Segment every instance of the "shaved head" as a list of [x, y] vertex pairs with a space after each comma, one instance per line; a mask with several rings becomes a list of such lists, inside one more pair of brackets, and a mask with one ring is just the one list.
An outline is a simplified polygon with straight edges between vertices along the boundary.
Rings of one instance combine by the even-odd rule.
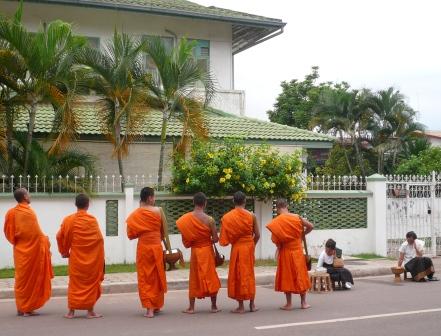
[[18, 203], [27, 202], [28, 202], [29, 204], [30, 200], [29, 194], [26, 188], [19, 188], [15, 190], [13, 194], [15, 199]]
[[276, 202], [276, 208], [279, 209], [283, 209], [288, 208], [288, 204], [287, 200], [283, 198], [279, 198]]
[[76, 207], [80, 210], [87, 210], [89, 206], [89, 197], [85, 194], [81, 193], [76, 196], [75, 203]]
[[234, 193], [233, 197], [233, 201], [235, 205], [240, 206], [245, 205], [246, 201], [246, 195], [242, 191], [238, 191]]

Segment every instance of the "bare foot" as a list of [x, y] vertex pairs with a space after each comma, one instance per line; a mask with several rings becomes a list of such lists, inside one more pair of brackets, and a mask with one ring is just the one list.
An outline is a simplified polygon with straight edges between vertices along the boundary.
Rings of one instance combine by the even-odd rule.
[[66, 314], [63, 316], [63, 317], [67, 319], [72, 319], [76, 316], [73, 315], [75, 314], [70, 312]]
[[22, 316], [25, 314], [23, 312], [19, 311], [17, 311], [17, 316]]
[[222, 311], [216, 307], [212, 307], [211, 309], [211, 313], [217, 313]]
[[287, 305], [289, 304], [285, 305], [279, 308], [282, 310], [289, 311], [290, 311], [294, 309], [295, 308], [291, 305]]
[[301, 305], [301, 309], [308, 309], [312, 307], [309, 305], [309, 304], [305, 303]]
[[91, 312], [87, 313], [86, 318], [88, 319], [101, 318], [104, 316], [102, 315], [94, 312]]
[[187, 308], [187, 309], [182, 311], [182, 313], [191, 314], [195, 314], [195, 310], [191, 308]]
[[250, 305], [250, 312], [255, 312], [259, 311], [259, 307], [258, 309], [255, 305]]
[[245, 312], [244, 308], [237, 308], [233, 310], [232, 309], [231, 313], [242, 314], [246, 313]]
[[32, 311], [31, 312], [27, 312], [23, 313], [23, 315], [21, 316], [25, 317], [38, 316], [39, 314], [39, 313]]
[[149, 318], [153, 318], [154, 316], [154, 310], [156, 310], [152, 308], [148, 308], [147, 307], [146, 312], [143, 316]]

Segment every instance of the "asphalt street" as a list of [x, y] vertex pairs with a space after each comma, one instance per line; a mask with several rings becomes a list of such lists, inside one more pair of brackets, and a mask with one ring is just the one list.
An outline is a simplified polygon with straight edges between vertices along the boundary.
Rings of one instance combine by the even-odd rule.
[[[392, 276], [388, 276], [357, 279], [354, 289], [349, 291], [338, 291], [328, 294], [310, 294], [307, 299], [313, 308], [306, 310], [281, 311], [277, 308], [283, 304], [284, 296], [267, 287], [258, 287], [256, 302], [260, 310], [255, 313], [248, 313], [241, 315], [229, 313], [235, 306], [235, 302], [227, 298], [226, 290], [222, 289], [219, 295], [219, 306], [223, 311], [216, 314], [209, 313], [209, 300], [197, 300], [196, 315], [188, 315], [181, 313], [187, 303], [187, 291], [170, 291], [166, 297], [166, 304], [162, 313], [153, 319], [145, 319], [136, 294], [115, 294], [103, 296], [95, 309], [104, 315], [102, 319], [88, 320], [84, 318], [84, 312], [80, 312], [79, 317], [69, 321], [62, 317], [66, 309], [66, 297], [52, 298], [40, 311], [40, 316], [23, 318], [15, 316], [15, 303], [12, 299], [0, 300], [0, 335], [34, 335], [84, 336], [91, 335], [174, 335], [178, 336], [211, 335], [229, 336], [234, 335], [309, 335], [343, 336], [362, 335], [388, 336], [395, 335], [403, 336], [428, 335], [441, 335], [441, 282], [414, 283], [406, 282], [395, 284]], [[299, 306], [299, 301], [296, 297], [296, 305]]]

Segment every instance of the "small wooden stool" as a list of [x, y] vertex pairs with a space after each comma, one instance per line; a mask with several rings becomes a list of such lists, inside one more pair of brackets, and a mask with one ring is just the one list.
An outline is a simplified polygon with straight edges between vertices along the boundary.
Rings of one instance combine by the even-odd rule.
[[317, 293], [325, 293], [332, 292], [332, 285], [331, 281], [330, 276], [328, 273], [324, 272], [313, 272], [315, 273], [311, 273], [310, 277], [311, 285], [310, 292]]

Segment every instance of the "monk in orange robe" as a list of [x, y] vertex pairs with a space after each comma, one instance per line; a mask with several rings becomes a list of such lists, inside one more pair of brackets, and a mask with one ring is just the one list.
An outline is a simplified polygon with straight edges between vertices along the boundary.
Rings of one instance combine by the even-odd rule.
[[146, 187], [141, 190], [140, 197], [140, 207], [134, 211], [127, 219], [127, 235], [130, 240], [138, 238], [136, 261], [139, 294], [142, 305], [147, 310], [144, 316], [149, 318], [153, 318], [155, 313], [159, 312], [164, 304], [164, 295], [167, 291], [166, 277], [165, 272], [163, 254], [163, 248], [161, 244], [163, 237], [163, 226], [164, 220], [162, 217], [160, 208], [154, 206], [155, 202], [154, 189]]
[[51, 295], [51, 280], [53, 277], [53, 272], [51, 262], [50, 245], [48, 237], [43, 233], [40, 227], [35, 213], [30, 206], [30, 195], [26, 189], [21, 188], [14, 191], [14, 197], [18, 204], [7, 212], [4, 227], [4, 232], [7, 239], [13, 246], [14, 254], [15, 276], [15, 295], [17, 310], [19, 316], [28, 316], [37, 315], [35, 311], [44, 305], [49, 299]]
[[56, 236], [60, 254], [65, 258], [69, 258], [68, 275], [69, 273], [68, 296], [68, 305], [69, 311], [64, 317], [70, 319], [74, 318], [75, 310], [88, 310], [86, 318], [98, 318], [103, 316], [94, 312], [94, 307], [101, 294], [101, 284], [104, 278], [104, 241], [97, 221], [95, 217], [87, 213], [89, 206], [89, 198], [84, 194], [79, 194], [74, 201], [77, 208], [77, 212], [65, 218], [62, 223], [61, 227]]
[[211, 297], [211, 312], [214, 313], [221, 311], [217, 308], [217, 294], [221, 285], [215, 266], [215, 257], [212, 244], [218, 242], [218, 237], [214, 219], [204, 212], [207, 202], [207, 198], [203, 193], [199, 192], [194, 195], [193, 202], [195, 207], [193, 212], [189, 212], [178, 219], [176, 223], [178, 228], [182, 235], [182, 239], [183, 243], [186, 248], [191, 248], [191, 254], [189, 284], [189, 308], [182, 312], [192, 314], [195, 312], [195, 302], [196, 298], [201, 299], [207, 297]]
[[306, 293], [311, 286], [302, 244], [303, 234], [307, 234], [313, 230], [313, 224], [298, 215], [290, 213], [288, 209], [288, 202], [284, 199], [278, 199], [276, 205], [278, 216], [269, 223], [266, 227], [272, 232], [272, 240], [277, 247], [277, 268], [275, 282], [275, 291], [284, 292], [286, 296], [286, 304], [280, 308], [286, 310], [293, 310], [292, 299], [292, 294], [300, 294], [301, 300], [301, 308], [304, 309], [310, 308], [306, 301]]
[[255, 255], [255, 246], [260, 237], [260, 234], [256, 218], [253, 214], [245, 209], [246, 201], [246, 195], [241, 191], [234, 193], [233, 200], [235, 208], [223, 216], [221, 222], [220, 245], [225, 246], [232, 244], [230, 258], [228, 280], [228, 296], [238, 301], [238, 308], [232, 311], [234, 313], [245, 313], [244, 300], [250, 300], [250, 311], [254, 312], [258, 310], [254, 304], [256, 290], [254, 269]]

